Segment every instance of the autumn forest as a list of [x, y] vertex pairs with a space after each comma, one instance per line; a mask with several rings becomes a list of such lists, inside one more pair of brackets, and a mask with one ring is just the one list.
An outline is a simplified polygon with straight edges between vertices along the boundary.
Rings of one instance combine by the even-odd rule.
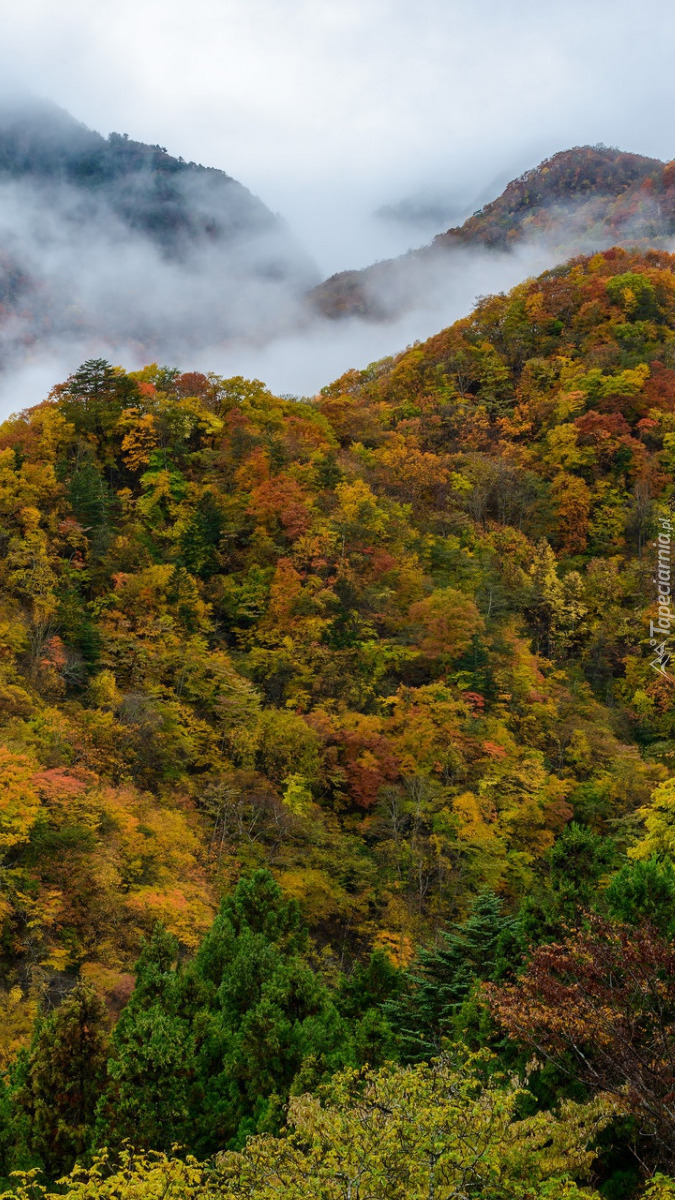
[[152, 365], [132, 371], [91, 358], [40, 403], [0, 425], [0, 1191], [8, 1197], [318, 1200], [669, 1200], [675, 1196], [675, 718], [664, 601], [675, 494], [675, 255], [614, 249], [576, 258], [495, 297], [428, 341], [335, 380], [312, 399], [276, 398], [261, 382]]

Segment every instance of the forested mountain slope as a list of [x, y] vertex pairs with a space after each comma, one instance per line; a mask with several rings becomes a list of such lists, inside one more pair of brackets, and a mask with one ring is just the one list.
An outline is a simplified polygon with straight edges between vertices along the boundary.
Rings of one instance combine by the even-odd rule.
[[[0, 1129], [6, 1170], [39, 1161], [52, 1179], [85, 1150], [132, 1136], [162, 1152], [178, 1141], [202, 1156], [280, 1127], [282, 1104], [343, 1069], [395, 1059], [419, 1071], [370, 1081], [424, 1108], [436, 1086], [466, 1107], [486, 1078], [479, 1065], [445, 1064], [440, 1085], [419, 1066], [457, 1037], [494, 1048], [511, 1071], [503, 1029], [525, 1054], [563, 1055], [589, 1044], [571, 1091], [556, 1073], [535, 1084], [537, 1112], [562, 1096], [591, 1103], [559, 1136], [560, 1158], [548, 1159], [551, 1126], [510, 1128], [531, 1109], [500, 1091], [505, 1139], [494, 1152], [515, 1189], [490, 1192], [480, 1175], [471, 1195], [578, 1196], [577, 1183], [544, 1183], [567, 1168], [579, 1182], [594, 1156], [583, 1148], [619, 1111], [637, 1114], [600, 1148], [603, 1176], [673, 1164], [668, 1063], [674, 971], [667, 946], [675, 924], [672, 858], [674, 714], [672, 680], [654, 668], [649, 623], [657, 619], [654, 542], [670, 521], [675, 447], [675, 256], [614, 249], [569, 263], [480, 304], [468, 318], [397, 357], [345, 375], [308, 404], [274, 398], [261, 383], [150, 367], [133, 375], [94, 360], [0, 430], [0, 846], [2, 853], [2, 1053], [8, 1063], [28, 1037], [37, 1004], [69, 997], [38, 1030], [11, 1078]], [[298, 1186], [328, 1152], [322, 1138], [353, 1136], [300, 1103], [296, 1151], [261, 1148], [258, 1167], [231, 1161], [233, 1195], [297, 1195], [263, 1183], [293, 1152]], [[49, 1100], [61, 1067], [49, 1047], [68, 1044], [76, 1029], [80, 1053], [92, 1064], [86, 1098]], [[324, 1101], [366, 1120], [348, 1079]], [[110, 1043], [106, 1023], [128, 998], [142, 934], [150, 937], [138, 964], [136, 988]], [[639, 943], [644, 985], [621, 981]], [[473, 988], [492, 979], [491, 1016]], [[531, 958], [532, 973], [519, 982], [516, 969]]]
[[64, 967], [86, 962], [103, 943], [110, 961], [126, 969], [140, 930], [159, 915], [190, 945], [208, 917], [213, 893], [244, 867], [269, 862], [327, 937], [388, 945], [401, 957], [440, 920], [461, 913], [485, 884], [515, 898], [528, 889], [546, 851], [571, 816], [633, 836], [636, 809], [666, 770], [673, 736], [670, 684], [650, 669], [647, 636], [655, 602], [652, 538], [671, 496], [675, 379], [673, 258], [613, 251], [574, 263], [481, 304], [472, 316], [398, 358], [341, 378], [310, 404], [275, 399], [258, 383], [150, 368], [132, 377], [101, 363], [87, 364], [44, 403], [2, 426], [4, 732], [7, 779], [34, 798], [17, 810], [5, 792], [6, 847], [17, 889], [6, 894], [10, 971], [55, 953]]
[[312, 292], [312, 302], [319, 311], [331, 318], [355, 315], [381, 320], [427, 301], [429, 293], [440, 292], [463, 266], [464, 256], [471, 251], [509, 252], [523, 246], [543, 252], [551, 264], [584, 253], [615, 245], [667, 248], [675, 233], [675, 167], [654, 159], [601, 146], [586, 146], [560, 152], [510, 183], [500, 196], [467, 219], [463, 224], [437, 236], [430, 245], [396, 259], [380, 262], [362, 270], [341, 272], [320, 285]]
[[67, 185], [77, 190], [80, 201], [80, 216], [96, 215], [96, 204], [103, 202], [132, 229], [140, 230], [175, 255], [187, 247], [184, 243], [201, 238], [217, 241], [276, 227], [280, 223], [258, 198], [224, 172], [171, 157], [163, 147], [146, 145], [115, 133], [105, 138], [72, 118], [69, 114], [45, 101], [5, 106], [0, 114], [0, 181], [27, 180], [46, 188]]
[[106, 139], [47, 102], [32, 100], [0, 104], [0, 347], [4, 361], [39, 344], [40, 350], [69, 341], [140, 345], [150, 349], [173, 338], [175, 348], [217, 342], [237, 334], [272, 330], [285, 320], [284, 310], [316, 280], [316, 270], [282, 220], [241, 184], [222, 171], [170, 156], [163, 147], [147, 145], [114, 133]]

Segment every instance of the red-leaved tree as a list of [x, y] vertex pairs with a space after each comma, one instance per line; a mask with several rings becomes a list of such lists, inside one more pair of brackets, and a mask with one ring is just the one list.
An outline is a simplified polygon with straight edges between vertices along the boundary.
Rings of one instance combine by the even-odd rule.
[[641, 1134], [658, 1145], [661, 1158], [675, 1163], [675, 945], [659, 936], [651, 927], [619, 925], [598, 917], [591, 917], [587, 929], [573, 932], [563, 943], [537, 947], [526, 970], [517, 983], [504, 987], [485, 985], [493, 1016], [513, 1039], [535, 1050], [539, 1058], [558, 1061], [594, 1090], [618, 1094], [639, 1120]]

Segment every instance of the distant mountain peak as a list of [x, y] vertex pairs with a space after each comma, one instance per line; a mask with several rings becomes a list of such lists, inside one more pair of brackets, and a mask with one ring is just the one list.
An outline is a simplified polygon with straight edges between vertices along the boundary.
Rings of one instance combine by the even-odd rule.
[[510, 182], [501, 195], [474, 214], [460, 227], [439, 235], [434, 241], [443, 245], [445, 240], [478, 241], [491, 245], [506, 245], [512, 232], [535, 210], [561, 204], [565, 205], [598, 197], [619, 198], [648, 180], [657, 180], [664, 167], [660, 160], [601, 145], [591, 146], [585, 145], [558, 152]]
[[288, 323], [295, 304], [316, 281], [318, 272], [285, 223], [243, 185], [223, 171], [173, 157], [163, 146], [143, 143], [122, 132], [103, 137], [48, 101], [26, 97], [0, 100], [0, 358], [9, 359], [37, 342], [87, 338], [91, 349], [121, 342], [142, 346], [153, 357], [168, 340], [174, 347], [220, 343], [234, 337], [265, 336]]
[[365, 269], [340, 272], [316, 288], [309, 299], [314, 309], [331, 318], [359, 315], [376, 320], [387, 319], [420, 302], [431, 283], [437, 288], [442, 272], [450, 273], [457, 264], [447, 252], [477, 248], [507, 251], [526, 239], [548, 247], [553, 264], [574, 254], [603, 249], [613, 244], [661, 245], [675, 234], [675, 167], [657, 159], [602, 145], [576, 147], [561, 151], [511, 181], [497, 198], [485, 205], [462, 224], [436, 236], [430, 244], [401, 257], [376, 264]]
[[0, 105], [0, 181], [29, 181], [39, 186], [65, 185], [92, 199], [92, 203], [104, 198], [118, 217], [168, 248], [179, 238], [223, 238], [237, 233], [279, 227], [281, 222], [257, 197], [225, 172], [171, 156], [163, 146], [141, 143], [125, 133], [112, 133], [106, 138], [74, 119], [70, 114], [47, 101], [32, 100], [16, 104]]

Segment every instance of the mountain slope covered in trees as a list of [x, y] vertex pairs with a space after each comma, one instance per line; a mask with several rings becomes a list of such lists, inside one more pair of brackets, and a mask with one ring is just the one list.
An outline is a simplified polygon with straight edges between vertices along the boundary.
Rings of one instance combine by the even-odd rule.
[[[472, 314], [422, 345], [335, 381], [310, 403], [276, 399], [260, 383], [151, 366], [134, 374], [90, 360], [40, 404], [0, 426], [0, 819], [2, 947], [0, 1145], [3, 1172], [39, 1168], [53, 1181], [79, 1158], [93, 1173], [71, 1180], [69, 1195], [161, 1196], [173, 1178], [177, 1196], [384, 1196], [473, 1195], [492, 1199], [635, 1195], [654, 1172], [675, 1170], [672, 1133], [675, 888], [673, 849], [675, 709], [670, 675], [655, 670], [649, 623], [657, 620], [656, 540], [671, 528], [675, 442], [675, 256], [613, 249], [571, 262], [479, 304]], [[644, 1194], [666, 1200], [674, 1185], [662, 1180]], [[128, 1137], [142, 1156], [124, 1165]], [[171, 1157], [176, 1143], [199, 1161]]]
[[0, 105], [0, 346], [4, 362], [25, 351], [70, 341], [152, 348], [173, 338], [174, 349], [223, 340], [241, 333], [270, 332], [286, 321], [285, 311], [316, 279], [317, 271], [283, 222], [245, 187], [222, 171], [172, 157], [163, 147], [147, 145], [114, 133], [105, 139], [50, 103], [31, 100]]
[[280, 223], [261, 201], [224, 172], [174, 158], [161, 146], [151, 146], [129, 139], [127, 135], [111, 134], [107, 139], [73, 119], [68, 113], [44, 101], [5, 107], [0, 116], [0, 181], [30, 180], [35, 186], [54, 189], [64, 185], [76, 188], [80, 201], [79, 217], [96, 215], [96, 203], [101, 201], [130, 227], [154, 239], [171, 254], [179, 254], [190, 240], [209, 239], [214, 242], [277, 227]]
[[437, 236], [429, 246], [358, 271], [343, 271], [318, 286], [311, 295], [314, 307], [330, 318], [358, 315], [379, 321], [427, 301], [429, 292], [441, 291], [462, 267], [464, 251], [510, 252], [522, 245], [542, 251], [550, 263], [563, 261], [573, 254], [587, 253], [615, 245], [667, 248], [675, 233], [675, 166], [651, 158], [600, 146], [583, 146], [558, 153], [510, 183], [500, 196], [467, 219], [463, 224]]

